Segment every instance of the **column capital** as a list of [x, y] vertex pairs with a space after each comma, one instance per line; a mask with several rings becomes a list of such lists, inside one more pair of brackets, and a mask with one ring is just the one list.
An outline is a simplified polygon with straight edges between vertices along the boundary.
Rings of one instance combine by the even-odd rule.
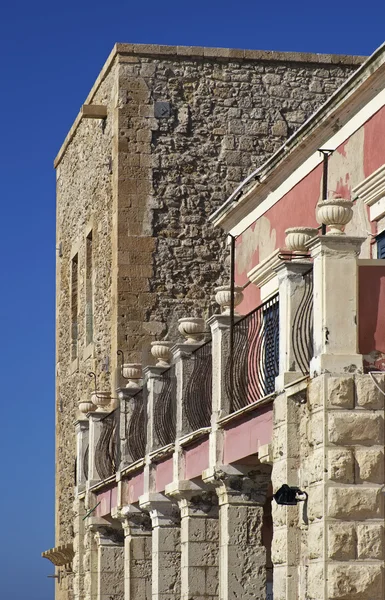
[[132, 505], [127, 505], [119, 509], [115, 509], [112, 513], [112, 517], [120, 521], [122, 525], [125, 537], [137, 535], [151, 535], [151, 520], [148, 513]]
[[151, 519], [153, 528], [156, 527], [170, 527], [179, 525], [180, 519], [179, 511], [177, 505], [170, 499], [160, 493], [149, 493], [139, 497], [139, 504], [141, 509], [148, 511]]
[[199, 485], [192, 481], [185, 480], [174, 482], [166, 486], [166, 494], [176, 499], [178, 503], [182, 518], [189, 516], [214, 517], [218, 516], [218, 499], [214, 488], [208, 484], [202, 483]]
[[115, 526], [108, 521], [102, 518], [92, 517], [88, 520], [91, 521], [86, 525], [86, 529], [92, 533], [98, 546], [112, 546], [121, 545], [123, 542], [123, 538], [122, 531], [119, 526]]
[[215, 486], [218, 497], [219, 507], [226, 504], [241, 505], [264, 505], [266, 500], [271, 478], [271, 469], [270, 465], [262, 465], [253, 468], [247, 467], [234, 468], [228, 465], [224, 465], [220, 467], [204, 471], [203, 476], [203, 480]]
[[360, 253], [361, 247], [366, 238], [362, 237], [342, 235], [325, 235], [312, 238], [306, 245], [310, 252], [312, 257], [317, 258], [318, 256], [341, 257], [350, 255], [358, 257]]

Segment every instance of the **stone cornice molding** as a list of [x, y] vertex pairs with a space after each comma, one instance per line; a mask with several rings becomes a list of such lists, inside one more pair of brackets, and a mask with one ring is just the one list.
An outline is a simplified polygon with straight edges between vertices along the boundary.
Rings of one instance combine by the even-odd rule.
[[282, 262], [280, 258], [280, 254], [282, 253], [282, 249], [277, 249], [271, 254], [248, 272], [247, 276], [250, 282], [258, 287], [265, 285], [271, 281], [276, 275], [276, 270]]
[[380, 167], [363, 181], [352, 189], [352, 197], [355, 199], [360, 198], [370, 209], [370, 219], [373, 221], [382, 218], [385, 214], [385, 164]]
[[366, 239], [367, 238], [343, 235], [326, 235], [313, 238], [305, 245], [310, 251], [313, 258], [320, 256], [325, 256], [342, 258], [347, 257], [351, 258], [353, 253], [357, 258], [360, 254], [361, 246]]

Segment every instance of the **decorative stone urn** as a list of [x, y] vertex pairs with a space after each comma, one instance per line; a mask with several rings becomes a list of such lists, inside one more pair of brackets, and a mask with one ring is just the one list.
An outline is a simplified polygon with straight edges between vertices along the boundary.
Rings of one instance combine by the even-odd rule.
[[285, 230], [286, 237], [285, 240], [286, 247], [293, 252], [303, 253], [307, 253], [307, 250], [305, 244], [313, 237], [317, 236], [318, 232], [317, 228], [301, 227], [293, 227]]
[[95, 411], [97, 407], [96, 406], [91, 400], [84, 399], [80, 401], [79, 401], [78, 405], [79, 411], [83, 413], [83, 414], [87, 414]]
[[125, 387], [132, 389], [140, 389], [140, 382], [142, 378], [142, 365], [138, 363], [128, 363], [122, 365], [122, 374], [124, 378], [128, 381]]
[[171, 348], [174, 344], [174, 342], [168, 341], [152, 341], [151, 344], [151, 353], [157, 360], [156, 366], [166, 368], [170, 366], [171, 356]]
[[329, 230], [326, 235], [344, 235], [343, 228], [352, 219], [353, 213], [352, 207], [354, 203], [350, 200], [341, 198], [342, 197], [335, 197], [337, 198], [327, 199], [318, 203], [316, 212], [317, 220], [320, 224], [323, 223], [329, 226]]
[[97, 406], [97, 411], [98, 411], [102, 412], [105, 408], [107, 406], [111, 403], [111, 393], [106, 391], [96, 391], [91, 394], [91, 400], [93, 404]]
[[203, 318], [187, 317], [178, 320], [179, 325], [178, 330], [186, 339], [186, 344], [193, 344], [198, 343], [204, 339], [205, 322]]
[[[231, 295], [231, 288], [229, 284], [224, 286], [220, 286], [215, 289], [215, 299], [217, 303], [220, 307], [222, 315], [230, 315]], [[243, 291], [241, 286], [234, 286], [234, 308], [238, 306], [242, 302], [243, 298]]]

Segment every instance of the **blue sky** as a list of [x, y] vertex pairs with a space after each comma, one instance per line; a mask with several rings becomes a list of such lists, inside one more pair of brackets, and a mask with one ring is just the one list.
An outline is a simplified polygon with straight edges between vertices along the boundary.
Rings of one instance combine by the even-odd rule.
[[346, 0], [313, 3], [278, 0], [274, 2], [210, 0], [178, 0], [136, 2], [116, 0], [112, 2], [71, 0], [64, 2], [15, 0], [2, 5], [0, 28], [1, 69], [0, 104], [1, 125], [0, 142], [0, 184], [1, 218], [0, 250], [4, 266], [0, 298], [0, 362], [2, 405], [0, 447], [1, 473], [0, 512], [2, 519], [0, 598], [6, 600], [52, 600], [54, 581], [45, 577], [53, 572], [52, 564], [40, 558], [40, 551], [54, 546], [54, 384], [55, 186], [53, 160], [68, 130], [114, 43], [125, 42], [234, 47], [242, 48], [353, 54], [369, 54], [384, 41], [385, 4], [379, 0], [356, 5]]

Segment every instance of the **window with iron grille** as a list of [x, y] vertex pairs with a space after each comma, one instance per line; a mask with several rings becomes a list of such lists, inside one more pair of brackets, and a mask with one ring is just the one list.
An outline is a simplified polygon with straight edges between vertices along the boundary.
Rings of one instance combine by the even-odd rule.
[[380, 259], [385, 259], [385, 230], [376, 237], [377, 247], [377, 258]]

